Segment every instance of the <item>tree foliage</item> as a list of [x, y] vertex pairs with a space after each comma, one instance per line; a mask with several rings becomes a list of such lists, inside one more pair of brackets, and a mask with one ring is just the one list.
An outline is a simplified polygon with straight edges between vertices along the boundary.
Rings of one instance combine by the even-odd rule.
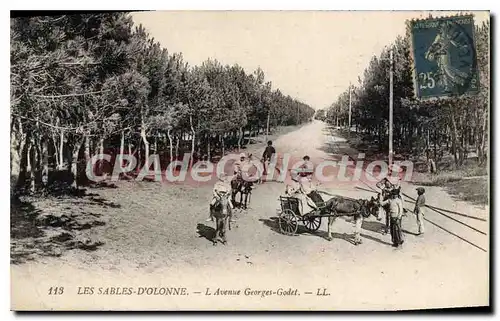
[[[475, 34], [477, 54], [477, 64], [480, 76], [480, 93], [474, 96], [455, 98], [444, 98], [428, 101], [418, 101], [414, 97], [409, 39], [399, 37], [378, 55], [373, 57], [356, 86], [351, 86], [352, 120], [353, 126], [371, 140], [377, 142], [382, 149], [388, 149], [389, 87], [389, 73], [390, 67], [389, 48], [393, 48], [394, 60], [393, 88], [394, 146], [396, 151], [410, 155], [419, 155], [427, 152], [427, 156], [438, 160], [446, 152], [450, 152], [454, 157], [456, 166], [462, 165], [471, 150], [475, 151], [480, 162], [485, 162], [488, 136], [488, 128], [487, 124], [488, 114], [490, 82], [489, 73], [489, 22], [475, 27]], [[326, 109], [326, 120], [335, 125], [348, 125], [349, 87]]]
[[179, 52], [171, 54], [150, 36], [143, 26], [135, 26], [127, 13], [107, 13], [17, 18], [11, 19], [11, 183], [19, 189], [28, 187], [33, 191], [47, 184], [49, 171], [66, 167], [73, 177], [73, 186], [77, 185], [81, 176], [80, 160], [86, 160], [104, 150], [127, 150], [139, 157], [142, 163], [147, 163], [150, 151], [163, 152], [169, 161], [184, 151], [191, 151], [199, 158], [233, 148], [241, 148], [248, 138], [266, 128], [268, 116], [271, 128], [302, 123], [312, 118], [314, 111], [310, 106], [272, 89], [261, 68], [249, 74], [239, 65], [224, 65], [217, 60], [209, 59], [200, 66], [188, 66]]

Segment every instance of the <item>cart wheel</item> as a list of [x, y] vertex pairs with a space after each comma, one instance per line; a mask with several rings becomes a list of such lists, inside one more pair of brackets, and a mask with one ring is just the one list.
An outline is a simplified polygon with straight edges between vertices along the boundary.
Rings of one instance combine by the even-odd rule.
[[318, 230], [321, 225], [321, 217], [317, 216], [314, 216], [310, 217], [306, 215], [303, 219], [303, 223], [307, 230], [311, 231], [309, 232], [314, 232]]
[[297, 231], [298, 227], [298, 223], [299, 219], [298, 218], [293, 211], [289, 209], [285, 209], [279, 217], [279, 226], [281, 233], [288, 235], [295, 235]]

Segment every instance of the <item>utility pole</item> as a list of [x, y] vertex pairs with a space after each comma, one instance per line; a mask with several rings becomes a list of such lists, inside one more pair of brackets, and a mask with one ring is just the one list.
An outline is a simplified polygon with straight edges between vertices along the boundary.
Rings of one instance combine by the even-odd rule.
[[339, 127], [339, 120], [340, 106], [337, 107], [336, 116], [336, 127]]
[[297, 125], [299, 125], [299, 104], [297, 104]]
[[[270, 110], [271, 106], [267, 106], [269, 107], [268, 111], [267, 120], [265, 142], [267, 142], [269, 133], [270, 114]], [[262, 107], [262, 91], [260, 91], [259, 101], [260, 105], [261, 109]]]
[[268, 111], [267, 122], [266, 133], [266, 137], [265, 141], [267, 142], [269, 133], [269, 129], [270, 117], [270, 110]]
[[389, 77], [390, 83], [390, 87], [389, 108], [389, 150], [388, 161], [389, 169], [392, 169], [393, 157], [393, 49], [391, 46], [390, 53], [390, 79]]
[[348, 139], [350, 140], [351, 123], [351, 83], [349, 83], [349, 108], [348, 129]]

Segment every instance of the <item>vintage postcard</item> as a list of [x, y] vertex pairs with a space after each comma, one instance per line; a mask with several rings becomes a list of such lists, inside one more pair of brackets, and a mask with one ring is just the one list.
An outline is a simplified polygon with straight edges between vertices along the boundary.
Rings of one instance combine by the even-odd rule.
[[10, 228], [11, 310], [216, 311], [387, 311], [466, 307], [490, 309], [490, 74], [490, 12], [484, 11], [145, 11], [141, 12], [74, 12], [38, 13], [12, 12], [10, 22]]

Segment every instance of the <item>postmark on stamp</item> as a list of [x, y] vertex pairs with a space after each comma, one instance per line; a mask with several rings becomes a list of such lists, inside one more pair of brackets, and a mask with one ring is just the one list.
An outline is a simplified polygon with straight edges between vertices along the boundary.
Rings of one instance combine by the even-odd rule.
[[468, 95], [473, 95], [479, 91], [479, 79], [476, 61], [476, 53], [474, 35], [474, 21], [472, 15], [460, 16], [433, 18], [422, 20], [414, 20], [407, 22], [411, 39], [413, 61], [415, 93], [417, 98], [422, 99]]

